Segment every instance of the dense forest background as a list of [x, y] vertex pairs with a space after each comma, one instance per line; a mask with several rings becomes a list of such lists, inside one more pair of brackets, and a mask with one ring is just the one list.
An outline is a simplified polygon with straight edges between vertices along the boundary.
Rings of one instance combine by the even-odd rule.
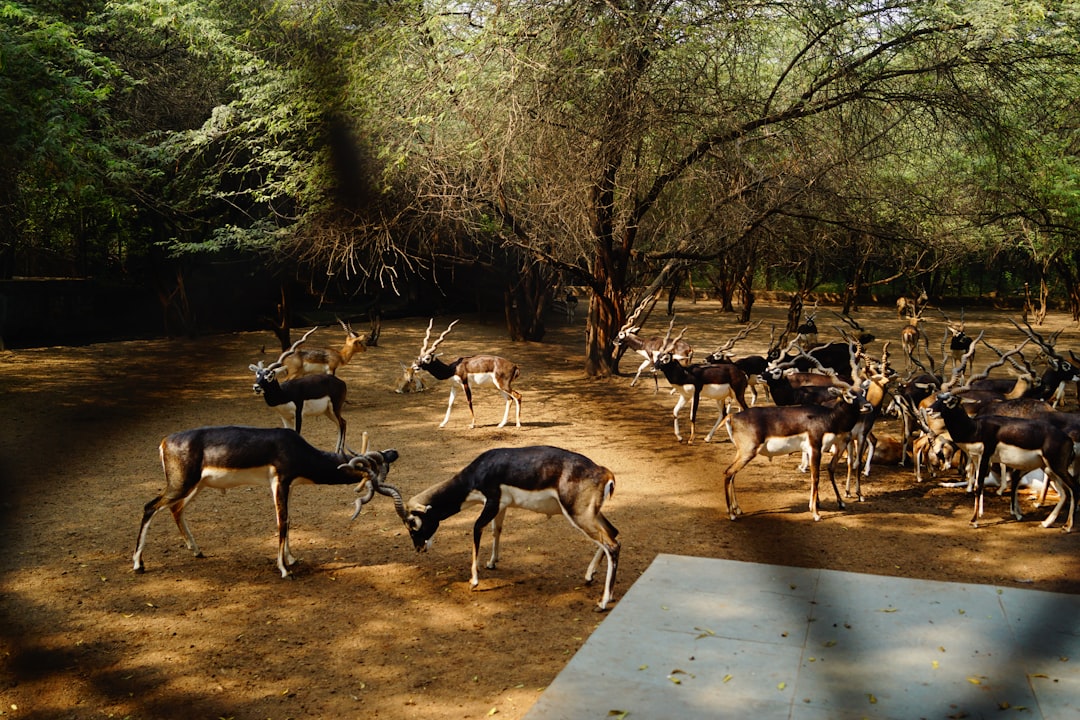
[[9, 346], [155, 333], [179, 334], [271, 326], [283, 340], [298, 321], [471, 309], [503, 313], [511, 339], [542, 340], [551, 303], [573, 286], [586, 314], [586, 374], [601, 376], [612, 371], [611, 338], [642, 297], [689, 287], [707, 291], [747, 322], [762, 291], [784, 291], [794, 308], [827, 292], [849, 312], [861, 303], [924, 292], [940, 302], [989, 298], [1036, 312], [1055, 302], [1080, 320], [1080, 3], [1054, 0], [679, 0], [383, 0], [165, 0], [0, 2], [0, 332]]

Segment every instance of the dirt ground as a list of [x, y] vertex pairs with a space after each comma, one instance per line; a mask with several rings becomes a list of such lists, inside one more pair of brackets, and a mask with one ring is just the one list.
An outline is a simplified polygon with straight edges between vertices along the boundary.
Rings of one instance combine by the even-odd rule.
[[[17, 718], [424, 718], [428, 720], [522, 716], [605, 616], [593, 611], [602, 587], [581, 580], [594, 546], [562, 519], [510, 511], [499, 569], [482, 571], [478, 590], [468, 588], [469, 536], [476, 505], [442, 525], [431, 553], [416, 554], [388, 498], [378, 496], [352, 524], [353, 488], [298, 486], [292, 496], [292, 544], [301, 561], [291, 582], [278, 577], [272, 504], [265, 486], [204, 494], [188, 511], [189, 522], [207, 557], [193, 558], [166, 512], [150, 528], [145, 574], [134, 574], [130, 563], [142, 507], [164, 487], [156, 446], [167, 433], [203, 425], [242, 424], [273, 427], [279, 420], [253, 392], [249, 363], [276, 358], [274, 338], [269, 332], [0, 352], [0, 479], [0, 715]], [[973, 502], [965, 490], [915, 482], [911, 468], [876, 467], [864, 488], [867, 500], [840, 511], [830, 489], [821, 489], [823, 519], [815, 524], [807, 511], [808, 477], [795, 471], [798, 458], [757, 459], [737, 477], [744, 517], [728, 521], [719, 480], [733, 453], [730, 442], [680, 444], [673, 436], [667, 383], [655, 394], [651, 378], [632, 388], [626, 376], [594, 381], [583, 378], [583, 324], [555, 320], [543, 344], [509, 344], [497, 318], [465, 316], [440, 348], [450, 357], [487, 351], [511, 358], [521, 366], [522, 428], [496, 428], [503, 402], [488, 388], [476, 392], [478, 427], [470, 430], [462, 397], [447, 428], [439, 429], [449, 389], [432, 381], [427, 392], [402, 396], [391, 391], [403, 363], [416, 357], [427, 318], [386, 322], [380, 343], [338, 372], [349, 384], [348, 443], [355, 448], [366, 430], [375, 448], [397, 448], [401, 456], [387, 479], [408, 496], [450, 476], [489, 447], [552, 444], [582, 452], [615, 472], [618, 488], [605, 509], [624, 543], [615, 598], [621, 597], [659, 552], [876, 574], [1080, 593], [1080, 534], [1039, 527], [1048, 510], [1027, 503], [1023, 522], [1008, 517], [1006, 500], [991, 494], [982, 527], [968, 527]], [[677, 321], [702, 356], [736, 332], [735, 319], [712, 302], [679, 303]], [[1009, 348], [1020, 338], [1003, 312], [967, 312], [968, 327]], [[892, 308], [864, 308], [855, 315], [863, 325], [896, 346], [902, 324]], [[1058, 348], [1080, 348], [1078, 328], [1064, 314], [1050, 315], [1042, 331], [1064, 330]], [[304, 435], [318, 447], [332, 447], [337, 429], [326, 418], [308, 419]], [[764, 351], [769, 333], [762, 328], [737, 346], [744, 353]], [[785, 308], [760, 306], [754, 317], [781, 324]], [[835, 337], [836, 317], [824, 309], [818, 317], [823, 337]], [[659, 308], [645, 331], [662, 334], [666, 321]], [[714, 407], [703, 407], [699, 438], [715, 419]], [[327, 328], [314, 338], [337, 343], [340, 330]], [[942, 322], [931, 317], [931, 337], [940, 337]]]

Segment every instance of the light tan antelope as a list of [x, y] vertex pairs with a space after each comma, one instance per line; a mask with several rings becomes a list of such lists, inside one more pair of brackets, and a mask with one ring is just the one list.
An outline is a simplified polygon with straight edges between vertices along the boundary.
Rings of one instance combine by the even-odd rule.
[[[289, 380], [310, 374], [323, 373], [335, 374], [340, 367], [349, 363], [356, 353], [365, 353], [367, 336], [355, 332], [347, 322], [337, 319], [346, 332], [345, 340], [339, 349], [329, 348], [297, 348], [295, 352], [285, 358], [283, 365]], [[315, 328], [307, 333], [301, 342], [307, 338]]]

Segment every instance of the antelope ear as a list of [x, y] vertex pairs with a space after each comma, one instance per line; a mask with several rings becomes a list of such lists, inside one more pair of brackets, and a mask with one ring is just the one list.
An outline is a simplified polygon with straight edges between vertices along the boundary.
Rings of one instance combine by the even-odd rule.
[[262, 368], [253, 364], [249, 364], [249, 370], [253, 372], [257, 372], [262, 369]]

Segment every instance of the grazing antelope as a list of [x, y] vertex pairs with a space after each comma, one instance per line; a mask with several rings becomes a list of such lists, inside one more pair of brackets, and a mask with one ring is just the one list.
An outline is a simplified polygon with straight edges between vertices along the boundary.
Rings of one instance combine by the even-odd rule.
[[428, 347], [433, 321], [433, 317], [429, 323], [418, 357], [406, 371], [399, 386], [411, 380], [419, 370], [423, 370], [439, 380], [451, 380], [449, 402], [445, 416], [439, 427], [445, 427], [449, 420], [459, 387], [463, 389], [468, 403], [471, 419], [469, 428], [475, 428], [476, 424], [472, 398], [472, 386], [493, 385], [502, 394], [506, 401], [504, 415], [497, 427], [504, 427], [508, 421], [511, 403], [515, 404], [516, 426], [521, 428], [520, 415], [521, 393], [512, 388], [512, 384], [520, 375], [518, 365], [502, 357], [491, 355], [477, 355], [458, 358], [450, 363], [442, 362], [435, 353], [436, 349], [459, 320], [452, 321], [444, 332]]
[[278, 380], [277, 371], [308, 335], [305, 335], [275, 361], [265, 368], [261, 360], [257, 365], [249, 365], [249, 369], [255, 373], [254, 394], [263, 396], [268, 406], [278, 412], [285, 427], [293, 429], [300, 434], [304, 415], [325, 415], [335, 421], [339, 430], [336, 451], [340, 454], [344, 449], [347, 422], [341, 413], [346, 399], [347, 387], [344, 381], [332, 374], [320, 374], [306, 375], [282, 382]]
[[[663, 345], [663, 339], [659, 337], [651, 337], [644, 340], [637, 335], [641, 328], [635, 325], [638, 318], [644, 309], [653, 298], [650, 294], [642, 300], [618, 332], [613, 341], [615, 347], [624, 347], [645, 358], [639, 366], [631, 383], [631, 387], [635, 386], [645, 368], [650, 366], [654, 367], [653, 377], [656, 392], [658, 390], [658, 381], [655, 374], [655, 365], [656, 359]], [[680, 340], [673, 349], [672, 355], [677, 361], [684, 362], [690, 361], [693, 355], [693, 348], [687, 343]]]
[[403, 517], [417, 552], [427, 551], [442, 521], [460, 512], [465, 503], [482, 503], [484, 507], [473, 525], [470, 586], [477, 587], [480, 544], [484, 527], [491, 523], [493, 530], [492, 556], [485, 567], [494, 569], [499, 558], [499, 544], [506, 509], [519, 507], [550, 516], [561, 514], [575, 527], [595, 542], [598, 548], [585, 573], [585, 583], [591, 583], [601, 556], [607, 556], [607, 573], [604, 590], [598, 609], [604, 611], [610, 602], [619, 559], [620, 543], [617, 539], [618, 531], [602, 513], [602, 504], [614, 493], [615, 479], [612, 472], [580, 454], [553, 446], [534, 446], [519, 448], [500, 448], [484, 452], [453, 477], [430, 487], [408, 501]]
[[746, 374], [734, 364], [700, 364], [684, 366], [676, 359], [674, 351], [682, 337], [683, 333], [669, 340], [674, 321], [673, 317], [654, 364], [679, 394], [679, 398], [673, 410], [675, 436], [679, 441], [683, 440], [679, 426], [679, 414], [689, 399], [690, 405], [690, 433], [688, 444], [692, 444], [696, 429], [696, 414], [702, 397], [717, 401], [718, 419], [706, 437], [705, 442], [710, 442], [726, 415], [727, 404], [734, 400], [742, 409], [746, 409], [745, 393], [748, 382]]
[[[818, 494], [822, 448], [834, 444], [841, 448], [846, 442], [846, 438], [861, 415], [872, 411], [872, 407], [861, 394], [852, 388], [845, 389], [835, 388], [831, 392], [841, 398], [833, 407], [810, 405], [755, 407], [731, 415], [732, 439], [736, 449], [736, 457], [724, 472], [724, 489], [730, 519], [735, 520], [742, 512], [737, 500], [734, 485], [735, 475], [756, 456], [772, 457], [803, 451], [809, 452], [810, 461], [811, 489], [809, 508], [815, 521], [821, 520], [818, 510]], [[835, 452], [828, 470], [839, 509], [846, 508], [835, 481], [835, 468], [840, 454]]]
[[291, 487], [296, 484], [336, 485], [368, 482], [368, 494], [357, 500], [357, 514], [361, 504], [370, 500], [375, 492], [393, 497], [401, 515], [401, 493], [384, 482], [390, 466], [398, 457], [397, 451], [392, 449], [355, 455], [322, 451], [313, 447], [292, 430], [281, 428], [272, 429], [235, 426], [216, 426], [192, 429], [171, 434], [162, 440], [159, 450], [166, 481], [165, 491], [145, 505], [133, 558], [133, 570], [138, 573], [145, 571], [142, 557], [151, 520], [160, 510], [168, 508], [188, 548], [198, 557], [203, 557], [184, 518], [185, 510], [203, 488], [226, 489], [268, 483], [274, 500], [278, 532], [277, 566], [283, 579], [291, 574], [290, 567], [297, 561], [290, 551], [288, 503]]
[[[367, 336], [356, 333], [349, 324], [339, 318], [338, 321], [346, 332], [346, 337], [340, 349], [326, 348], [298, 348], [284, 359], [283, 366], [287, 372], [287, 378], [291, 380], [308, 374], [323, 373], [336, 374], [338, 368], [349, 363], [355, 354], [367, 352]], [[316, 328], [312, 328], [301, 340], [302, 343]]]

